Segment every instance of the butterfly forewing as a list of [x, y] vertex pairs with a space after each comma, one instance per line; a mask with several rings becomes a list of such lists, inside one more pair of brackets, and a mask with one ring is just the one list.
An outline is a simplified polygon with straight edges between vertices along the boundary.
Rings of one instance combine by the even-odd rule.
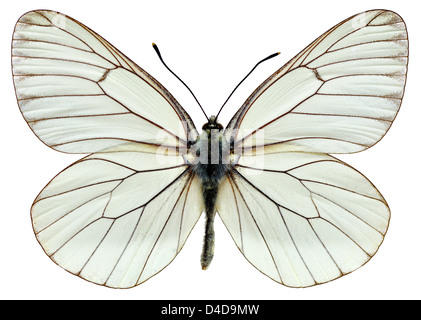
[[305, 151], [332, 153], [349, 153], [364, 150], [378, 142], [388, 130], [400, 107], [405, 87], [408, 58], [408, 41], [405, 23], [396, 13], [383, 10], [373, 10], [356, 15], [342, 22], [325, 33], [265, 81], [249, 98], [229, 123], [227, 133], [241, 149], [267, 145], [277, 145], [283, 150], [286, 146]]
[[23, 115], [34, 132], [44, 143], [57, 150], [72, 153], [88, 153], [95, 152], [128, 142], [135, 142], [158, 146], [181, 147], [185, 146], [189, 135], [195, 138], [195, 128], [187, 114], [167, 90], [153, 78], [100, 36], [82, 24], [62, 14], [51, 11], [34, 11], [26, 14], [19, 19], [13, 35], [12, 54], [12, 67], [17, 98]]

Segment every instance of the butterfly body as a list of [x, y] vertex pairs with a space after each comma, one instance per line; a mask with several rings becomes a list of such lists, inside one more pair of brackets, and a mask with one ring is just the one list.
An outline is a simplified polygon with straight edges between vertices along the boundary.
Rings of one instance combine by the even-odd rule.
[[215, 240], [214, 227], [215, 209], [216, 201], [220, 184], [230, 170], [230, 166], [229, 158], [230, 150], [223, 134], [223, 126], [217, 122], [216, 118], [212, 116], [207, 123], [202, 126], [203, 130], [196, 145], [196, 163], [192, 165], [192, 169], [198, 177], [200, 181], [204, 204], [206, 217], [205, 234], [201, 259], [202, 269], [207, 269], [213, 257], [214, 244]]

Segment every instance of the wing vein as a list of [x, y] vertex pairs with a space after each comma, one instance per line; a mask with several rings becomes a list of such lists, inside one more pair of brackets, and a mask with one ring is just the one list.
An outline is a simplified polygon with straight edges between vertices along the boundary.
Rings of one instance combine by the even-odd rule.
[[277, 206], [281, 208], [286, 209], [303, 218], [307, 219], [306, 217], [294, 210], [278, 203], [274, 200], [268, 195], [257, 187], [247, 179], [240, 173], [235, 169], [232, 170], [232, 171], [243, 179], [251, 186], [260, 193], [272, 202]]
[[178, 252], [182, 249], [180, 248], [181, 234], [184, 217], [185, 209], [187, 201], [187, 200], [190, 190], [194, 177], [194, 176], [192, 173], [191, 176], [189, 184], [187, 189], [186, 196], [184, 200], [182, 211], [180, 217], [180, 221], [178, 237], [177, 244], [177, 252]]
[[[187, 186], [192, 180], [193, 175], [190, 171], [189, 173], [189, 177], [186, 178], [186, 181], [171, 210], [162, 228], [153, 245], [147, 257], [140, 273], [136, 282], [137, 284], [141, 277], [149, 261], [150, 257], [152, 253], [155, 249], [156, 245], [164, 231], [168, 223], [168, 222], [172, 216], [175, 209], [183, 193]], [[175, 190], [170, 194], [167, 199], [174, 193], [177, 191]], [[178, 246], [177, 248], [177, 253], [178, 251]], [[187, 194], [186, 192], [186, 196], [187, 198]]]
[[[93, 256], [94, 256], [98, 249], [101, 245], [107, 236], [109, 232], [114, 224], [116, 220], [115, 221], [114, 219], [108, 228], [107, 232], [104, 235], [88, 258], [83, 265], [79, 271], [77, 275], [80, 275], [83, 270], [89, 262]], [[86, 225], [85, 229], [87, 227]], [[81, 230], [83, 230], [82, 228]]]
[[107, 283], [109, 279], [113, 273], [116, 267], [119, 263], [122, 257], [126, 251], [128, 247], [128, 246], [132, 240], [135, 233], [138, 227], [140, 220], [143, 215], [145, 209], [146, 209], [146, 205], [145, 207], [144, 206], [141, 213], [140, 213], [135, 225], [128, 240], [113, 267], [104, 283]]
[[264, 235], [257, 222], [247, 203], [247, 202], [236, 182], [234, 176], [233, 177], [231, 172], [230, 174], [231, 178], [241, 198], [246, 206], [249, 213], [255, 225], [261, 236], [270, 255], [273, 263], [275, 267], [281, 283], [283, 283], [282, 278], [273, 254]]
[[[331, 53], [340, 51], [344, 49], [353, 48], [363, 45], [365, 45], [375, 43], [394, 42], [403, 41], [407, 41], [407, 38], [395, 38], [393, 39], [375, 40], [366, 42], [362, 42], [345, 46], [340, 48], [327, 51], [326, 53]], [[356, 60], [369, 59], [371, 58], [357, 58], [359, 59], [354, 59]], [[381, 57], [379, 57], [373, 57], [370, 59], [377, 59]], [[389, 57], [382, 57], [385, 58], [391, 58]]]
[[304, 115], [319, 116], [338, 117], [338, 118], [343, 117], [348, 118], [346, 117], [353, 118], [359, 118], [373, 120], [391, 123], [393, 122], [392, 120], [388, 120], [374, 117], [371, 117], [359, 115], [342, 114], [324, 113], [319, 113], [301, 112], [290, 112], [290, 114]]
[[[312, 193], [328, 201], [346, 211], [360, 221], [366, 225], [374, 231], [384, 236], [386, 234], [384, 234], [378, 230], [376, 228], [360, 217], [353, 212], [341, 205], [329, 198], [319, 193], [312, 191]], [[339, 230], [357, 245], [366, 253], [369, 254], [364, 250], [346, 233], [337, 226], [321, 216], [317, 218], [319, 218], [327, 222]]]
[[[73, 49], [84, 52], [91, 53], [96, 53], [92, 51], [91, 51], [81, 48], [73, 46], [67, 44], [50, 41], [35, 39], [25, 39], [13, 38], [12, 41], [23, 42], [23, 43], [30, 42], [42, 43], [51, 44], [53, 45], [65, 47]], [[48, 59], [50, 58], [45, 58]]]
[[292, 176], [301, 181], [304, 183], [306, 182], [310, 182], [336, 188], [339, 189], [355, 194], [369, 199], [378, 201], [383, 203], [384, 202], [380, 199], [367, 195], [351, 190], [346, 188], [331, 184], [325, 182], [308, 179], [301, 179], [291, 174]]
[[239, 227], [241, 243], [241, 247], [240, 249], [243, 253], [244, 249], [244, 244], [242, 228], [242, 224], [238, 202], [237, 197], [234, 190], [234, 184], [233, 186], [234, 181], [232, 181], [232, 177], [233, 176], [229, 175], [227, 177], [232, 191], [235, 203], [237, 214]]
[[[44, 60], [63, 61], [68, 62], [77, 63], [81, 64], [95, 67], [100, 68], [106, 70], [113, 70], [118, 67], [108, 69], [103, 66], [91, 63], [91, 62], [80, 61], [71, 59], [67, 59], [52, 57], [39, 57], [35, 56], [19, 55], [13, 54], [12, 57], [30, 59], [40, 59]], [[18, 75], [13, 75], [16, 76]]]
[[99, 117], [109, 116], [120, 115], [124, 115], [131, 114], [131, 112], [120, 112], [118, 113], [99, 114], [79, 115], [64, 116], [58, 117], [54, 117], [42, 118], [34, 120], [32, 120], [26, 121], [29, 123], [37, 123], [45, 121], [62, 119], [79, 118]]
[[[282, 213], [281, 208], [282, 207], [278, 206], [278, 210], [280, 214], [281, 218], [291, 240], [294, 246], [296, 251], [300, 258], [307, 271], [311, 277], [314, 283], [318, 283], [317, 282], [306, 262], [299, 249], [298, 245], [297, 245], [295, 240]], [[294, 272], [294, 268], [290, 268], [293, 270]], [[307, 223], [309, 223], [308, 221], [307, 219]], [[298, 276], [297, 279], [299, 278]]]

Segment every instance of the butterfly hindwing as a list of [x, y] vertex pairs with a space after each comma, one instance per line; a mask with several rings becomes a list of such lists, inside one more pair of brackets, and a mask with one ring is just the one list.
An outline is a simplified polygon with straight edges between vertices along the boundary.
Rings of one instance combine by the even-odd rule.
[[376, 252], [382, 242], [388, 227], [390, 212], [385, 200], [368, 179], [348, 165], [329, 155], [298, 152], [284, 152], [243, 157], [226, 181], [222, 184], [217, 206], [219, 214], [241, 252], [256, 268], [276, 281], [288, 286], [297, 287], [304, 287], [322, 283], [335, 279], [358, 268], [369, 260]]
[[200, 186], [196, 177], [187, 168], [182, 157], [178, 155], [158, 155], [154, 153], [146, 153], [136, 150], [93, 154], [76, 162], [56, 176], [42, 191], [34, 202], [31, 213], [35, 233], [37, 238], [47, 255], [60, 266], [72, 273], [94, 283], [119, 288], [132, 287], [148, 279], [170, 263], [181, 249], [190, 232], [202, 212], [202, 203]]

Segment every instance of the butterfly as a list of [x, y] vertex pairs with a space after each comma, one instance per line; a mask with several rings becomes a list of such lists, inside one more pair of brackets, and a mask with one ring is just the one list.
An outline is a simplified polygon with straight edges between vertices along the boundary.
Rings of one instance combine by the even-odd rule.
[[66, 168], [51, 180], [35, 199], [31, 209], [31, 217], [36, 238], [47, 255], [62, 268], [90, 282], [114, 288], [130, 288], [144, 282], [167, 266], [181, 250], [189, 234], [203, 212], [206, 218], [201, 264], [204, 270], [210, 265], [214, 252], [215, 235], [213, 225], [217, 212], [245, 259], [263, 273], [281, 284], [292, 287], [306, 287], [331, 281], [351, 272], [363, 265], [376, 253], [389, 226], [390, 210], [383, 196], [366, 177], [349, 165], [330, 155], [363, 151], [377, 143], [389, 129], [401, 105], [406, 81], [408, 57], [408, 41], [405, 23], [398, 14], [385, 10], [372, 10], [352, 16], [324, 33], [261, 84], [238, 110], [224, 129], [217, 116], [211, 116], [199, 132], [189, 115], [165, 87], [99, 35], [76, 20], [55, 11], [39, 10], [26, 13], [18, 20], [13, 34], [12, 53], [12, 70], [17, 100], [23, 116], [34, 133], [47, 146], [65, 153], [89, 154]]

